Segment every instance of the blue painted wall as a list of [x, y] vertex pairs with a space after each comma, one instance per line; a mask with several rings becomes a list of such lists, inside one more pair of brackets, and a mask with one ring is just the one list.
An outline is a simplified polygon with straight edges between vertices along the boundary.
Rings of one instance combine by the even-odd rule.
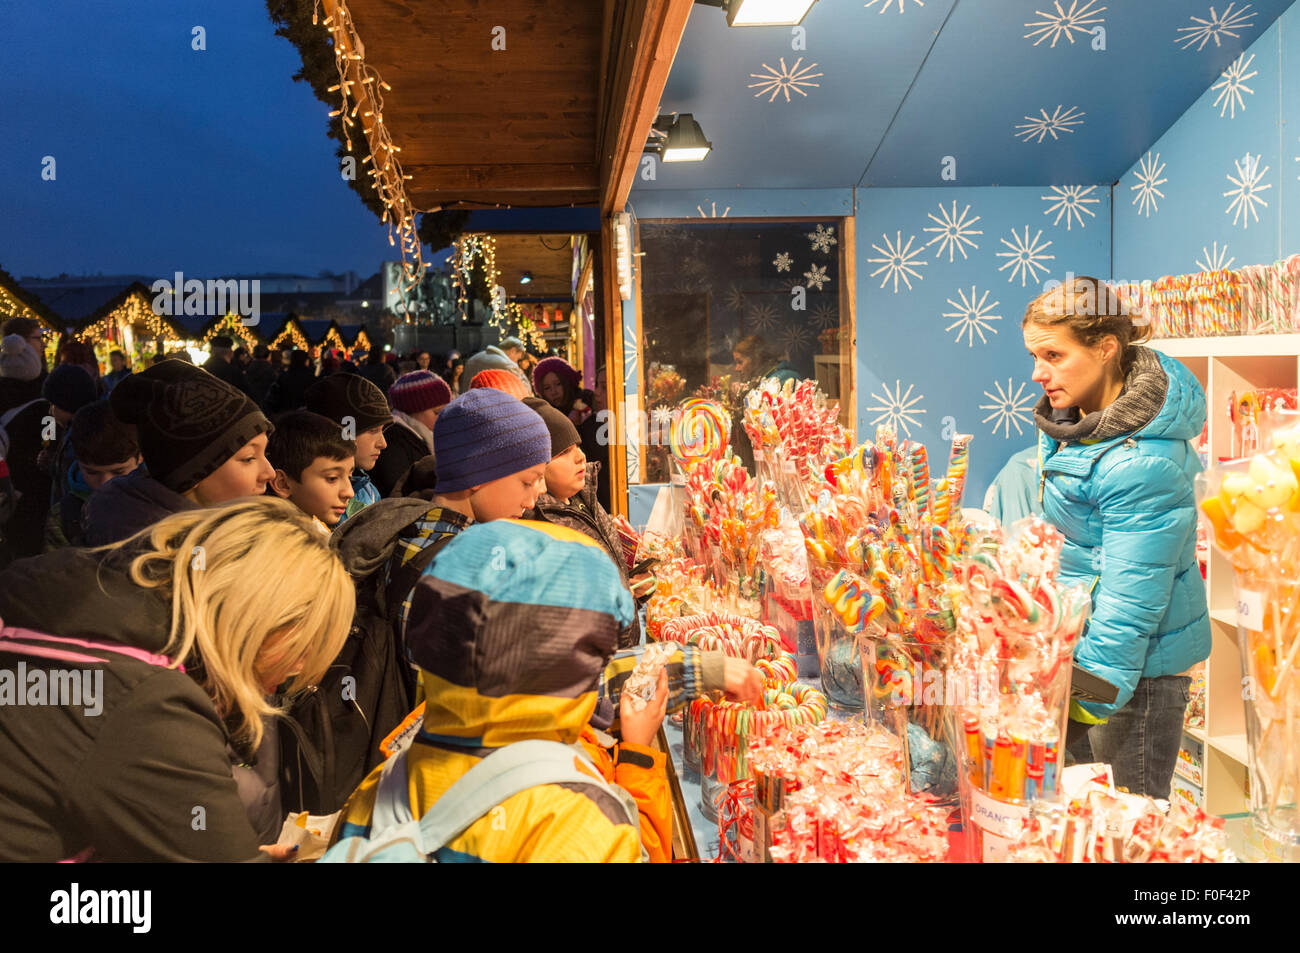
[[[1237, 75], [1217, 78], [1169, 131], [1123, 176], [1116, 190], [1114, 250], [1115, 277], [1133, 281], [1202, 270], [1208, 265], [1234, 267], [1271, 262], [1300, 251], [1300, 6], [1293, 5], [1233, 64]], [[1254, 185], [1244, 197], [1240, 183], [1249, 178]]]

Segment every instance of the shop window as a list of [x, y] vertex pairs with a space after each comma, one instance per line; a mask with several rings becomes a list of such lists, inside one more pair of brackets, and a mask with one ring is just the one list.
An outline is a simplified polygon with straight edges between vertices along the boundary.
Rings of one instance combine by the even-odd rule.
[[[669, 453], [665, 437], [670, 413], [682, 400], [697, 395], [716, 398], [736, 412], [746, 384], [775, 369], [790, 370], [800, 379], [816, 379], [830, 400], [840, 403], [842, 420], [851, 427], [852, 337], [849, 295], [842, 282], [846, 239], [839, 221], [641, 222], [638, 231], [640, 257], [639, 390], [647, 422], [640, 457], [640, 483], [666, 482], [669, 475]], [[737, 363], [737, 348], [753, 353], [757, 344], [757, 357]]]

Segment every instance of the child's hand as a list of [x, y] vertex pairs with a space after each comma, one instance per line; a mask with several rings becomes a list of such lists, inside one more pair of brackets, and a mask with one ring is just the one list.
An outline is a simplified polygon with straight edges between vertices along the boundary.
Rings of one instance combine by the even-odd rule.
[[669, 692], [666, 666], [659, 671], [654, 698], [639, 711], [635, 710], [629, 694], [623, 694], [620, 699], [620, 723], [622, 740], [626, 743], [649, 746], [657, 734], [664, 718]]
[[748, 703], [755, 703], [761, 698], [765, 680], [763, 674], [750, 663], [742, 659], [727, 657], [724, 663], [724, 691], [730, 700]]

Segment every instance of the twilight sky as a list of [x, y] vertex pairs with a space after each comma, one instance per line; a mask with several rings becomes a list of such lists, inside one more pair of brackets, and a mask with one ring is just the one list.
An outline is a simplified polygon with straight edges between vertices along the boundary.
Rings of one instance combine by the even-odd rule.
[[[0, 4], [0, 75], [6, 78], [5, 102], [0, 111], [0, 266], [14, 276], [95, 273], [190, 274], [208, 276], [255, 272], [357, 271], [363, 279], [378, 269], [382, 260], [396, 258], [385, 229], [339, 176], [333, 141], [326, 136], [328, 106], [316, 100], [307, 84], [291, 81], [299, 65], [297, 50], [275, 34], [262, 0], [14, 0]], [[192, 51], [192, 28], [206, 29], [206, 51]], [[56, 180], [42, 180], [43, 157], [56, 158]]]

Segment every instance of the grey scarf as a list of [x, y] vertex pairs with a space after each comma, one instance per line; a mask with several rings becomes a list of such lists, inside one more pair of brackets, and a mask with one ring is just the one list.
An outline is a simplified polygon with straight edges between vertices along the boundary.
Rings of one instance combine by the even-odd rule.
[[1169, 381], [1156, 353], [1145, 347], [1134, 347], [1133, 360], [1120, 395], [1111, 405], [1078, 419], [1078, 408], [1054, 412], [1046, 395], [1041, 398], [1034, 410], [1037, 426], [1050, 437], [1060, 442], [1101, 441], [1136, 432], [1151, 422], [1164, 405]]

